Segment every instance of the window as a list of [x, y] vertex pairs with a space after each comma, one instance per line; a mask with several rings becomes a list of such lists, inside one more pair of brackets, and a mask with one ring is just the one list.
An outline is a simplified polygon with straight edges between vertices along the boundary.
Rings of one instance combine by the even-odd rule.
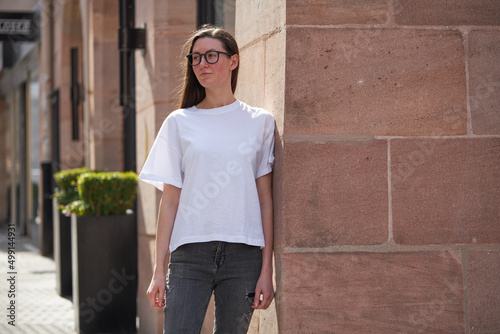
[[235, 0], [198, 0], [198, 26], [209, 23], [218, 26], [222, 27], [234, 34], [235, 30]]

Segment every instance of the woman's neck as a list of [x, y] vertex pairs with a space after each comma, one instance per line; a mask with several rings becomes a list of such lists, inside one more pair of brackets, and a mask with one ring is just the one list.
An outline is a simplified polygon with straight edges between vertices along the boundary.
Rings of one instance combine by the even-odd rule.
[[227, 94], [212, 94], [208, 91], [206, 91], [206, 95], [204, 99], [197, 105], [195, 106], [199, 109], [211, 109], [220, 107], [228, 105], [232, 103], [236, 100], [232, 92], [231, 92]]

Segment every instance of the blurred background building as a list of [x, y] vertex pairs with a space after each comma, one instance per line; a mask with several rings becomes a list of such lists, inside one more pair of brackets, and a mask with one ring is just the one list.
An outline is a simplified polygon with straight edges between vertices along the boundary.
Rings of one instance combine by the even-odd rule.
[[[277, 125], [276, 162], [274, 177], [277, 297], [270, 310], [255, 313], [250, 332], [256, 333], [319, 333], [336, 332], [361, 333], [493, 333], [500, 328], [500, 76], [500, 2], [489, 0], [358, 0], [354, 1], [242, 0], [19, 0], [0, 2], [0, 176], [0, 223], [15, 222], [18, 232], [37, 241], [44, 256], [52, 255], [52, 175], [55, 171], [82, 166], [97, 169], [140, 171], [163, 119], [177, 107], [177, 93], [182, 76], [180, 47], [190, 33], [202, 23], [216, 23], [235, 33], [242, 54], [237, 97], [251, 105], [267, 108], [275, 115]], [[155, 225], [160, 192], [140, 182], [137, 202], [139, 258], [138, 333], [162, 333], [162, 311], [150, 309], [145, 293], [153, 270]]]

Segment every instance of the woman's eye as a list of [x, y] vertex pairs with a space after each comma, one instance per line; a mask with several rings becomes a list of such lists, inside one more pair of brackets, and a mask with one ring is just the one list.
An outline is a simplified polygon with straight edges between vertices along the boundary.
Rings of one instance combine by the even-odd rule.
[[207, 55], [208, 59], [213, 60], [215, 60], [217, 56], [217, 54], [215, 53], [207, 53]]

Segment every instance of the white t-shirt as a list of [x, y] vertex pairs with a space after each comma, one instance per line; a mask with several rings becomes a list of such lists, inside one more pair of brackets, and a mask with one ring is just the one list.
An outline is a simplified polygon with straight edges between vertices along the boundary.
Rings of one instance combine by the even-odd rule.
[[219, 241], [241, 243], [265, 247], [259, 200], [256, 185], [256, 179], [272, 171], [274, 159], [274, 120], [272, 114], [262, 108], [254, 108], [237, 100], [229, 105], [212, 109], [200, 109], [193, 107], [174, 111], [164, 121], [138, 179], [152, 184], [162, 191], [164, 183], [182, 188], [177, 212], [170, 242], [170, 253], [183, 244], [196, 242]]

